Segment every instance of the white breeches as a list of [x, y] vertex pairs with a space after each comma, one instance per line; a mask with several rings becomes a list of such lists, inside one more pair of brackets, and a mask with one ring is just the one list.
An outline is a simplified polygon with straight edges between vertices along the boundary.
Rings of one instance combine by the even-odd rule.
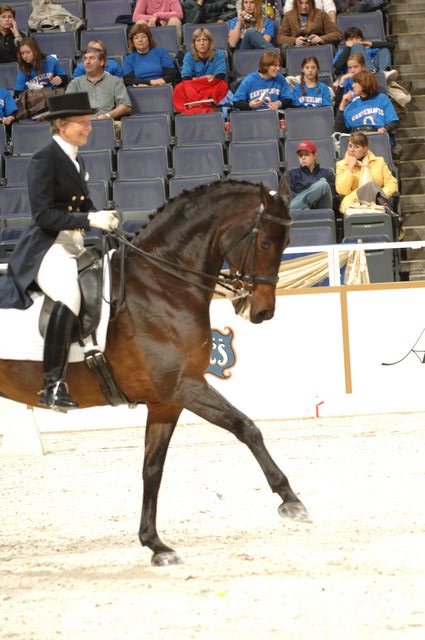
[[80, 232], [60, 232], [56, 241], [46, 253], [42, 261], [36, 277], [36, 281], [42, 291], [54, 301], [59, 301], [66, 305], [77, 317], [79, 313], [81, 304], [81, 295], [78, 280], [77, 258], [84, 250], [82, 238]]

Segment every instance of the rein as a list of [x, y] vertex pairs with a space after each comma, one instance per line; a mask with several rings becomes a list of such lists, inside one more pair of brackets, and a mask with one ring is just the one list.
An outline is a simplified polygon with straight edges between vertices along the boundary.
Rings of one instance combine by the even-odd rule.
[[[118, 298], [110, 301], [118, 309], [123, 305], [125, 294], [125, 250], [128, 249], [138, 254], [163, 271], [184, 282], [204, 290], [226, 297], [225, 293], [215, 290], [217, 284], [234, 294], [234, 299], [252, 294], [252, 287], [256, 284], [277, 284], [278, 276], [255, 276], [250, 273], [246, 274], [242, 273], [243, 266], [252, 248], [254, 248], [251, 262], [253, 266], [255, 257], [255, 239], [263, 220], [284, 226], [291, 226], [291, 219], [284, 220], [265, 211], [264, 205], [260, 204], [257, 209], [255, 219], [246, 232], [224, 252], [224, 257], [249, 236], [249, 241], [242, 257], [239, 269], [233, 274], [220, 273], [216, 276], [172, 262], [166, 259], [155, 256], [136, 246], [124, 235], [118, 231], [114, 231], [110, 235], [118, 240], [120, 247], [120, 277]], [[180, 272], [193, 275], [213, 281], [215, 286], [209, 286], [189, 279]], [[249, 290], [233, 286], [232, 283], [243, 281], [249, 284]]]

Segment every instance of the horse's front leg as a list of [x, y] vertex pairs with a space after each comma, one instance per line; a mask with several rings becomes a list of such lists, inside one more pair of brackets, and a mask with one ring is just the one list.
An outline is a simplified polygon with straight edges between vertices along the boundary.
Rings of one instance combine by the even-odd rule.
[[278, 494], [282, 500], [279, 510], [279, 515], [302, 520], [309, 520], [309, 515], [304, 505], [293, 491], [287, 478], [270, 455], [265, 445], [261, 432], [251, 419], [237, 409], [205, 381], [191, 381], [183, 382], [184, 407], [192, 412], [232, 433], [250, 449], [263, 471], [272, 491]]
[[160, 404], [160, 405], [149, 406], [145, 437], [145, 445], [143, 471], [143, 502], [139, 536], [141, 544], [148, 547], [153, 551], [152, 564], [159, 565], [177, 564], [182, 562], [174, 550], [164, 544], [159, 537], [156, 526], [157, 504], [164, 464], [169, 444], [182, 408]]

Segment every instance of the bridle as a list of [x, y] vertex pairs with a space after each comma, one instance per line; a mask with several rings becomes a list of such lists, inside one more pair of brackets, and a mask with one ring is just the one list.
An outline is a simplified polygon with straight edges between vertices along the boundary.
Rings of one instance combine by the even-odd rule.
[[[293, 223], [291, 219], [283, 219], [266, 211], [262, 202], [257, 209], [255, 217], [248, 229], [229, 247], [224, 252], [224, 258], [247, 238], [247, 242], [242, 254], [239, 269], [230, 274], [222, 271], [216, 276], [175, 263], [163, 258], [155, 256], [135, 245], [124, 235], [119, 231], [115, 231], [109, 234], [118, 240], [121, 249], [120, 264], [120, 279], [118, 296], [114, 301], [110, 296], [110, 302], [114, 304], [115, 309], [119, 309], [124, 302], [125, 292], [125, 279], [126, 249], [133, 251], [158, 268], [174, 277], [199, 288], [226, 297], [225, 293], [215, 288], [217, 284], [229, 291], [237, 298], [252, 295], [253, 285], [260, 284], [276, 285], [279, 277], [267, 275], [253, 275], [252, 272], [255, 261], [256, 238], [263, 220], [287, 227]], [[188, 278], [183, 274], [194, 275], [214, 282], [214, 286], [209, 286]], [[244, 274], [244, 266], [248, 261], [250, 256], [250, 270]], [[241, 286], [237, 287], [232, 286], [236, 283], [247, 283], [248, 287]]]

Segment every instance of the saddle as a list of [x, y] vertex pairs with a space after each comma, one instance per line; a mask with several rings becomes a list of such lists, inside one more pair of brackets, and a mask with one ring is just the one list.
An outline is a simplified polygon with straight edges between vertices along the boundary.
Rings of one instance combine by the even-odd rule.
[[[94, 347], [85, 353], [85, 363], [96, 377], [107, 400], [113, 406], [124, 404], [130, 404], [124, 393], [120, 390], [115, 381], [109, 364], [104, 354], [98, 347], [96, 335], [96, 331], [100, 321], [103, 289], [103, 262], [100, 252], [93, 248], [88, 248], [77, 261], [79, 283], [81, 294], [81, 308], [72, 341], [79, 342], [83, 347], [85, 338], [91, 337]], [[40, 312], [39, 323], [39, 330], [44, 339], [54, 301], [46, 295]]]

